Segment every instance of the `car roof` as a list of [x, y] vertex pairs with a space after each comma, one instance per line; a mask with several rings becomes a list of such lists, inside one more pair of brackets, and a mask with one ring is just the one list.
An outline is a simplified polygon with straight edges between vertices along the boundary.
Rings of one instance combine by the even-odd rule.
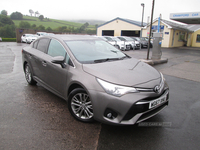
[[88, 35], [74, 35], [60, 34], [57, 34], [53, 35], [49, 35], [45, 37], [54, 37], [61, 40], [65, 41], [78, 40], [93, 40], [98, 39], [100, 38]]

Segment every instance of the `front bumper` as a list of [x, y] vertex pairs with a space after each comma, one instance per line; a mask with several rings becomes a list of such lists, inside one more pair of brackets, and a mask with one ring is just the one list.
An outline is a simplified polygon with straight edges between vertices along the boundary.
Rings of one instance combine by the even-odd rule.
[[[150, 93], [146, 92], [127, 94], [121, 97], [116, 97], [103, 92], [91, 91], [89, 91], [93, 104], [93, 108], [94, 118], [98, 121], [108, 124], [112, 124], [131, 125], [138, 123], [147, 119], [157, 114], [158, 113], [168, 105], [169, 93], [169, 92], [168, 88], [164, 88], [164, 89], [161, 94], [160, 94], [156, 96], [155, 93]], [[165, 100], [163, 103], [151, 108], [149, 107], [151, 102], [160, 99], [164, 98], [165, 96]]]
[[135, 48], [140, 48], [140, 44], [135, 44]]

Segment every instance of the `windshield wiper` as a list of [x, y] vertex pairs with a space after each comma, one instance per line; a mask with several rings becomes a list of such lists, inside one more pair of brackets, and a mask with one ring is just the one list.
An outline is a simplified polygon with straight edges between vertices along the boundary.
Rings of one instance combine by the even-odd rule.
[[124, 57], [119, 58], [119, 60], [122, 60], [128, 57], [126, 56], [122, 56]]
[[109, 50], [112, 52], [117, 53], [118, 51], [113, 50]]
[[99, 63], [103, 62], [116, 60], [120, 60], [120, 58], [105, 58], [107, 59], [102, 59], [94, 60], [95, 63]]

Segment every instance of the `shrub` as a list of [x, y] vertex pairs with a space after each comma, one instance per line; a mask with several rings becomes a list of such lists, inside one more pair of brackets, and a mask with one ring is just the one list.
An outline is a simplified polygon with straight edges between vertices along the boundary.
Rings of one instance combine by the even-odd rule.
[[2, 42], [16, 42], [16, 38], [2, 38]]

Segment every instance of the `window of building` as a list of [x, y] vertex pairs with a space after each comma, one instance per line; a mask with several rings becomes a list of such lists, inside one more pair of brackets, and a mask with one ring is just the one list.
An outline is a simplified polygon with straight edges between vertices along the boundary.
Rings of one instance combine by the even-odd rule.
[[179, 32], [179, 41], [184, 41], [185, 39], [185, 33], [183, 32]]
[[199, 42], [200, 44], [200, 34], [197, 34], [196, 42]]

